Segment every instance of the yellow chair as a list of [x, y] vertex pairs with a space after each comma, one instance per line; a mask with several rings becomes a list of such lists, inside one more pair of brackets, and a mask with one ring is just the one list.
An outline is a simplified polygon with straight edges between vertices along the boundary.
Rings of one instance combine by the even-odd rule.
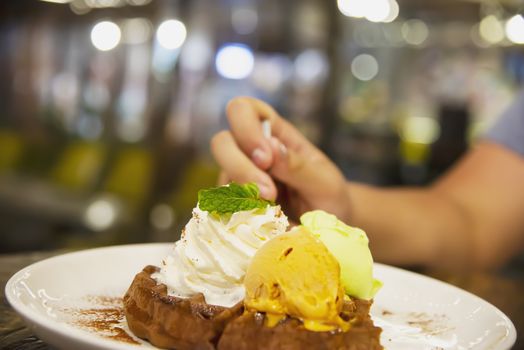
[[124, 200], [133, 207], [138, 206], [144, 202], [149, 194], [153, 177], [153, 160], [150, 151], [139, 146], [126, 146], [118, 152], [108, 176], [103, 185], [103, 190], [114, 194]]
[[20, 135], [13, 131], [5, 129], [0, 129], [0, 173], [11, 172], [16, 168], [24, 150], [24, 144]]
[[60, 186], [75, 191], [91, 191], [101, 173], [107, 153], [106, 146], [99, 142], [79, 141], [74, 141], [66, 147], [56, 164], [51, 171], [51, 179]]

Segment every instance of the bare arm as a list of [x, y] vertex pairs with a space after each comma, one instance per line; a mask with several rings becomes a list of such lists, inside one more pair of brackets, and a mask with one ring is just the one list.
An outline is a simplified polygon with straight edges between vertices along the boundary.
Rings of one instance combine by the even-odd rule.
[[399, 264], [419, 264], [457, 269], [495, 267], [504, 263], [524, 246], [524, 159], [513, 152], [499, 145], [485, 142], [472, 149], [457, 165], [430, 188], [420, 189], [380, 189], [352, 183], [348, 185], [353, 204], [350, 222], [354, 225], [364, 227], [370, 236], [374, 255], [381, 261]]

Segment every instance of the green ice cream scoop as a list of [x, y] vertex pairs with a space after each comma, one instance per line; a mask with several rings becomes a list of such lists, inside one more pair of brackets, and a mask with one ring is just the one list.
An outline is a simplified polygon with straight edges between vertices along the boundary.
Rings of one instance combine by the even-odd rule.
[[372, 298], [381, 286], [381, 282], [373, 278], [373, 259], [368, 245], [369, 241], [365, 232], [361, 229], [349, 226], [337, 219], [337, 217], [320, 210], [317, 210], [304, 213], [300, 219], [302, 225], [309, 229], [314, 235], [322, 241], [331, 253], [339, 262], [341, 274], [341, 282], [347, 295], [368, 300]]

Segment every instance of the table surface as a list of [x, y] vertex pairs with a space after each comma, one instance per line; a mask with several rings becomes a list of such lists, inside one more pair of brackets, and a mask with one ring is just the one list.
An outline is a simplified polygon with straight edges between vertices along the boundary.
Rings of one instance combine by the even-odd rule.
[[[524, 334], [524, 271], [520, 270], [510, 275], [506, 275], [491, 273], [456, 273], [433, 271], [426, 272], [428, 275], [459, 287], [475, 294], [496, 306], [512, 320], [517, 330], [517, 335]], [[7, 255], [0, 255], [0, 349], [51, 349], [53, 348], [36, 337], [25, 325], [21, 319], [7, 303], [4, 292], [6, 282], [15, 272], [32, 263], [62, 253], [62, 252], [42, 252]], [[518, 339], [514, 349], [524, 349], [524, 339]]]

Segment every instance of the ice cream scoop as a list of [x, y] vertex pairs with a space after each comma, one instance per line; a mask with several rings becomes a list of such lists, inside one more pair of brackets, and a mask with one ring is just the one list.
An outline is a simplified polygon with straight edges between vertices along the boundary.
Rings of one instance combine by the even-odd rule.
[[340, 265], [341, 281], [346, 293], [351, 296], [368, 300], [372, 298], [381, 286], [381, 282], [373, 278], [373, 261], [369, 246], [369, 241], [365, 232], [358, 228], [349, 226], [337, 219], [337, 217], [320, 210], [315, 210], [303, 214], [300, 219], [302, 225], [311, 231], [327, 248], [336, 259]]
[[312, 331], [326, 331], [338, 329], [347, 330], [349, 326], [349, 322], [343, 320], [339, 315], [344, 301], [344, 291], [340, 283], [340, 275], [339, 264], [323, 243], [314, 236], [307, 228], [299, 226], [291, 231], [275, 237], [262, 246], [254, 256], [245, 276], [244, 283], [246, 289], [245, 306], [248, 311], [266, 312], [267, 325], [272, 327], [288, 315], [302, 320], [305, 328]]

